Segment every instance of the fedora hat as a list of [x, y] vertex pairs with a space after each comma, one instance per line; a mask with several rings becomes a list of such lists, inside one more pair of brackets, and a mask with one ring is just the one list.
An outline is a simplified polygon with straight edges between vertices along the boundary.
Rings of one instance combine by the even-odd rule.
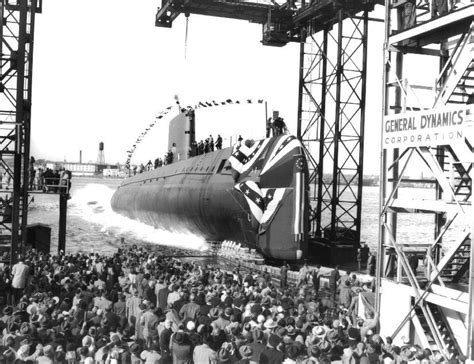
[[271, 318], [270, 318], [265, 321], [264, 326], [267, 329], [272, 329], [278, 326], [276, 321]]
[[326, 335], [326, 331], [324, 327], [322, 326], [314, 326], [312, 330], [312, 334], [316, 336], [321, 338], [325, 336]]
[[179, 331], [175, 334], [174, 339], [177, 342], [175, 343], [182, 344], [184, 342], [185, 338], [185, 334], [183, 332], [179, 332]]
[[252, 357], [253, 353], [253, 349], [248, 345], [244, 345], [239, 348], [239, 352], [243, 359], [249, 359]]

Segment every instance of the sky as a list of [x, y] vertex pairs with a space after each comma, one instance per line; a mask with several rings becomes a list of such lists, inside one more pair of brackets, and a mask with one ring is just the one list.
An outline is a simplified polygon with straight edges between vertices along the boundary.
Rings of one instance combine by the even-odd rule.
[[[82, 150], [82, 162], [97, 161], [99, 142], [104, 142], [105, 162], [112, 164], [125, 162], [128, 150], [140, 134], [166, 106], [175, 105], [171, 113], [177, 109], [174, 98], [177, 94], [182, 105], [193, 105], [201, 101], [235, 99], [263, 99], [267, 101], [267, 113], [278, 110], [292, 132], [296, 133], [298, 86], [299, 44], [291, 43], [282, 48], [263, 46], [261, 42], [261, 26], [242, 21], [191, 15], [189, 19], [187, 45], [185, 41], [185, 17], [181, 15], [176, 19], [171, 29], [154, 27], [156, 10], [162, 1], [152, 0], [132, 2], [123, 0], [49, 0], [43, 2], [43, 13], [37, 15], [33, 77], [32, 136], [32, 153], [35, 157], [61, 161], [78, 162]], [[265, 112], [264, 104], [243, 106], [225, 106], [197, 111], [197, 138], [220, 134], [224, 137], [224, 146], [237, 134], [255, 138], [264, 134]], [[367, 174], [378, 174], [380, 122], [382, 113], [381, 94], [383, 25], [374, 23], [369, 30], [369, 50], [365, 169]], [[155, 125], [137, 149], [132, 162], [140, 163], [163, 155], [167, 148], [167, 122], [166, 118]]]

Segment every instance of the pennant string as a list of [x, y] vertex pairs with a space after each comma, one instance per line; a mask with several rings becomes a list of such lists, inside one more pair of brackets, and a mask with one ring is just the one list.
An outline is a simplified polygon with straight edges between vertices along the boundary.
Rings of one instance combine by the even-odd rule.
[[[136, 148], [147, 134], [157, 123], [157, 121], [161, 119], [169, 113], [173, 106], [167, 106], [164, 110], [160, 111], [158, 116], [155, 119], [145, 130], [141, 132], [135, 142], [130, 149], [126, 151], [127, 157], [125, 164], [126, 168], [130, 170], [130, 163]], [[194, 105], [194, 109], [213, 107], [235, 104], [252, 104], [255, 102], [251, 99], [246, 99], [242, 102], [238, 100], [227, 99], [219, 102], [215, 100], [207, 101], [202, 101]], [[260, 104], [264, 103], [264, 99], [257, 99], [257, 103]], [[179, 100], [177, 96], [175, 96], [176, 104], [180, 105]], [[187, 109], [191, 109], [191, 106], [187, 106]]]

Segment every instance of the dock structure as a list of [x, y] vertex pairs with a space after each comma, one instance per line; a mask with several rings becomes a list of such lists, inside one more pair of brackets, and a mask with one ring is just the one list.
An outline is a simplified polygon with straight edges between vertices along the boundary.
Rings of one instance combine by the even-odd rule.
[[[385, 5], [384, 112], [381, 128], [382, 159], [381, 166], [380, 227], [378, 257], [376, 306], [380, 313], [381, 335], [393, 337], [395, 343], [401, 343], [404, 337], [420, 345], [438, 352], [446, 359], [474, 358], [474, 263], [471, 239], [474, 217], [472, 209], [473, 146], [474, 98], [474, 48], [473, 37], [474, 5], [452, 7], [450, 2], [417, 2], [408, 0], [392, 1], [387, 0]], [[424, 190], [405, 187], [408, 181], [411, 186], [423, 186]]]

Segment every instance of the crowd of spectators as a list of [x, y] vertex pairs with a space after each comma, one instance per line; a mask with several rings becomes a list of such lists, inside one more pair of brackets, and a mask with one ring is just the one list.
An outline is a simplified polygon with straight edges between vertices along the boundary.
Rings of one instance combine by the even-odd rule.
[[[393, 345], [390, 338], [383, 338], [375, 332], [378, 318], [369, 311], [366, 317], [356, 317], [351, 300], [343, 302], [329, 298], [312, 283], [299, 281], [296, 286], [260, 271], [225, 271], [216, 266], [205, 266], [183, 262], [134, 246], [121, 249], [111, 256], [102, 256], [96, 253], [67, 255], [48, 255], [32, 252], [28, 253], [11, 269], [5, 265], [0, 272], [0, 334], [0, 363], [103, 363], [107, 364], [204, 363], [415, 363], [441, 362], [439, 355], [410, 344], [400, 347]], [[364, 288], [352, 276], [343, 275], [337, 280], [345, 289]], [[307, 278], [310, 270], [306, 269], [302, 274]]]

